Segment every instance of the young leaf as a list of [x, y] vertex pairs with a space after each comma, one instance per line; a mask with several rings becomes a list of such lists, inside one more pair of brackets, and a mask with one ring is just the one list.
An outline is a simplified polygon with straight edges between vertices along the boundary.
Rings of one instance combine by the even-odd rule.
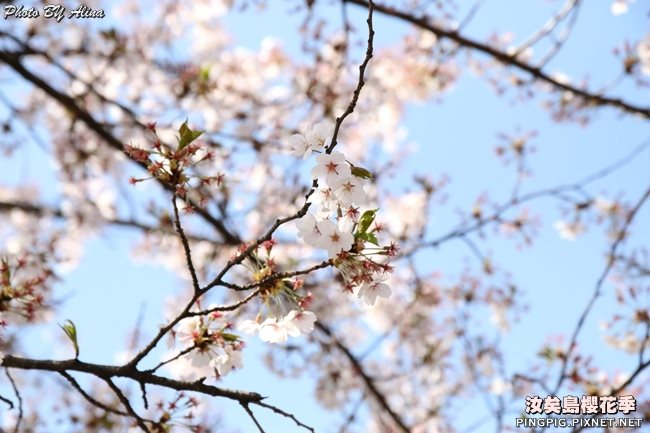
[[238, 336], [234, 334], [228, 333], [223, 332], [221, 335], [224, 340], [229, 342], [238, 341], [239, 339], [239, 337]]
[[370, 226], [373, 222], [376, 216], [377, 209], [369, 210], [364, 212], [360, 218], [358, 224], [357, 233], [366, 233]]
[[188, 145], [202, 135], [204, 131], [195, 130], [189, 129], [187, 120], [179, 127], [179, 135], [180, 133], [179, 141], [178, 150], [182, 150]]
[[368, 170], [364, 168], [355, 166], [354, 165], [351, 169], [351, 173], [355, 176], [360, 177], [366, 179], [372, 179], [373, 177], [372, 173]]
[[357, 233], [356, 237], [377, 246], [379, 246], [379, 244], [375, 234], [371, 233], [363, 232], [365, 233]]
[[76, 327], [71, 320], [67, 319], [63, 325], [59, 325], [71, 341], [73, 344], [75, 352], [75, 358], [79, 358], [79, 348], [77, 338], [77, 334]]

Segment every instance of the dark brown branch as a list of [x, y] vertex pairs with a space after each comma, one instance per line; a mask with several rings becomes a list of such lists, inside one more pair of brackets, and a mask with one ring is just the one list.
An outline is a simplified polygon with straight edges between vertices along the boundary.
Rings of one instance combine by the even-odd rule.
[[180, 238], [182, 244], [187, 265], [191, 276], [193, 288], [195, 293], [200, 292], [200, 287], [197, 275], [192, 259], [190, 246], [187, 238], [180, 222], [180, 218], [178, 208], [176, 201], [176, 195], [172, 195], [172, 202], [174, 213], [174, 222], [175, 228], [177, 233]]
[[[639, 364], [635, 370], [626, 381], [612, 390], [608, 395], [616, 396], [623, 392], [627, 387], [633, 383], [640, 374], [650, 366], [650, 359], [644, 362]], [[585, 427], [581, 426], [573, 429], [570, 433], [578, 433], [585, 429]], [[602, 415], [601, 413], [597, 413], [588, 417], [591, 419], [601, 417]]]
[[373, 24], [374, 0], [369, 0], [366, 6], [368, 10], [367, 24], [368, 28], [368, 37], [366, 51], [364, 59], [359, 68], [359, 75], [357, 85], [353, 93], [352, 98], [346, 109], [342, 115], [336, 119], [335, 127], [331, 142], [326, 148], [325, 153], [331, 153], [334, 148], [337, 144], [337, 140], [340, 128], [344, 120], [354, 111], [362, 89], [365, 84], [365, 71], [373, 55], [373, 44], [375, 32], [374, 31]]
[[597, 281], [592, 295], [581, 314], [575, 327], [562, 362], [561, 370], [556, 384], [551, 395], [556, 395], [566, 378], [566, 374], [572, 353], [576, 346], [578, 337], [586, 320], [597, 300], [602, 294], [602, 289], [604, 282], [616, 263], [615, 259], [618, 249], [626, 238], [627, 232], [635, 217], [644, 204], [650, 197], [650, 188], [649, 186], [636, 204], [627, 214], [624, 225], [620, 230], [617, 237], [611, 246], [607, 258], [607, 264], [599, 277]]
[[558, 196], [565, 192], [579, 191], [587, 185], [603, 178], [613, 173], [634, 160], [650, 146], [650, 139], [646, 139], [627, 154], [620, 159], [597, 171], [582, 178], [574, 183], [552, 187], [531, 192], [512, 198], [510, 201], [498, 207], [491, 215], [483, 217], [470, 224], [464, 223], [435, 239], [420, 243], [407, 250], [403, 250], [398, 257], [408, 257], [414, 255], [420, 249], [424, 247], [430, 247], [437, 248], [442, 244], [450, 240], [464, 237], [470, 233], [478, 231], [490, 223], [500, 221], [502, 215], [509, 210], [526, 202], [545, 197]]
[[275, 413], [290, 419], [298, 426], [310, 431], [313, 433], [316, 431], [313, 428], [301, 422], [293, 415], [274, 406], [268, 404], [262, 401], [254, 403], [257, 405], [268, 409]]
[[12, 401], [11, 400], [0, 395], [0, 401], [1, 401], [8, 405], [10, 409], [14, 409], [14, 405]]
[[265, 431], [260, 424], [252, 411], [247, 403], [241, 403], [241, 405], [249, 416], [253, 421], [257, 428], [260, 433], [266, 433]]
[[130, 416], [128, 413], [114, 409], [103, 403], [97, 400], [85, 391], [81, 386], [70, 374], [65, 371], [59, 371], [58, 373], [68, 381], [74, 389], [78, 391], [89, 403], [107, 412], [122, 416]]
[[288, 278], [301, 275], [305, 275], [317, 270], [332, 266], [333, 264], [332, 260], [327, 260], [308, 268], [294, 271], [281, 272], [273, 274], [259, 281], [242, 286], [222, 281], [219, 282], [219, 285], [238, 291], [244, 291], [265, 285], [265, 284], [275, 280]]
[[189, 353], [193, 350], [197, 348], [195, 344], [191, 346], [186, 348], [181, 351], [176, 355], [166, 360], [162, 361], [154, 367], [148, 370], [145, 371], [153, 373], [155, 372], [162, 367], [176, 360]]
[[4, 358], [3, 366], [9, 368], [58, 372], [65, 371], [75, 371], [90, 374], [100, 378], [124, 377], [142, 383], [159, 386], [179, 391], [192, 391], [215, 397], [221, 397], [240, 402], [259, 402], [264, 398], [258, 393], [233, 390], [213, 386], [198, 382], [190, 382], [180, 381], [156, 375], [150, 372], [137, 370], [128, 365], [124, 366], [112, 366], [87, 363], [74, 359], [58, 361], [23, 358], [8, 355]]
[[[142, 430], [149, 431], [144, 423], [146, 421], [136, 414], [129, 401], [111, 379], [118, 378], [125, 378], [135, 381], [142, 387], [147, 384], [154, 385], [178, 391], [189, 391], [215, 397], [223, 397], [237, 402], [245, 408], [252, 404], [268, 409], [292, 420], [299, 426], [314, 432], [312, 428], [299, 421], [295, 416], [263, 401], [264, 397], [257, 393], [226, 389], [205, 384], [201, 381], [188, 382], [171, 379], [153, 374], [151, 371], [141, 371], [128, 364], [124, 366], [113, 366], [87, 363], [74, 359], [58, 361], [23, 358], [7, 355], [2, 362], [8, 374], [8, 368], [30, 370], [51, 371], [63, 375], [66, 379], [71, 378], [68, 372], [73, 371], [90, 374], [105, 381], [115, 393], [125, 407], [126, 413], [114, 411], [90, 397], [92, 403], [110, 412], [135, 418]], [[75, 385], [76, 381], [72, 378], [73, 387], [88, 399], [88, 397], [79, 386]], [[19, 421], [22, 417], [22, 399], [18, 397], [21, 405]]]
[[17, 433], [20, 431], [20, 425], [22, 421], [24, 413], [23, 410], [23, 400], [18, 388], [14, 379], [11, 375], [9, 371], [9, 367], [6, 363], [6, 356], [2, 363], [3, 366], [5, 366], [5, 372], [8, 379], [11, 385], [15, 395], [18, 401], [18, 417], [15, 425], [14, 432]]
[[407, 425], [400, 415], [393, 410], [388, 402], [386, 397], [377, 387], [373, 379], [365, 372], [361, 363], [351, 351], [336, 337], [328, 326], [317, 320], [315, 326], [326, 335], [348, 360], [352, 365], [356, 373], [360, 376], [370, 395], [372, 395], [379, 405], [389, 416], [400, 430], [404, 433], [409, 433], [411, 430]]
[[[18, 53], [6, 51], [0, 51], [0, 62], [4, 63], [10, 67], [22, 77], [44, 92], [71, 112], [110, 146], [118, 151], [123, 152], [123, 143], [112, 134], [87, 111], [78, 105], [76, 101], [68, 95], [56, 89], [26, 68], [21, 61], [21, 57], [24, 53]], [[188, 204], [195, 208], [195, 212], [218, 231], [226, 243], [236, 245], [242, 242], [237, 235], [230, 232], [225, 226], [222, 221], [216, 218], [192, 201], [188, 199]], [[174, 189], [168, 184], [161, 182], [161, 186], [174, 194]], [[140, 162], [133, 161], [146, 171], [146, 164]]]
[[[548, 74], [540, 68], [529, 64], [513, 55], [506, 53], [481, 42], [470, 39], [453, 30], [446, 29], [429, 21], [426, 17], [417, 17], [409, 13], [387, 6], [375, 4], [374, 8], [378, 12], [412, 24], [422, 29], [430, 31], [440, 38], [450, 40], [466, 48], [472, 49], [490, 56], [505, 65], [512, 66], [529, 74], [536, 79], [551, 85], [556, 89], [571, 92], [593, 105], [614, 107], [624, 112], [637, 115], [646, 119], [650, 119], [650, 108], [636, 105], [618, 98], [609, 97], [582, 89], [560, 81]], [[369, 2], [365, 0], [344, 0], [363, 7], [369, 7]]]
[[[22, 201], [6, 201], [0, 201], [0, 213], [9, 212], [15, 209], [38, 217], [49, 216], [59, 219], [67, 218], [60, 209], [39, 204], [35, 204]], [[158, 232], [172, 235], [176, 233], [170, 227], [150, 225], [133, 219], [114, 218], [112, 219], [104, 219], [105, 223], [110, 225], [141, 230], [146, 233], [153, 232]], [[187, 239], [193, 241], [203, 241], [210, 242], [214, 244], [220, 244], [216, 240], [201, 236], [186, 233]]]
[[140, 429], [147, 433], [151, 433], [144, 420], [139, 416], [130, 403], [129, 399], [125, 396], [121, 389], [109, 378], [105, 378], [105, 380], [108, 385], [115, 394], [130, 415], [136, 422]]

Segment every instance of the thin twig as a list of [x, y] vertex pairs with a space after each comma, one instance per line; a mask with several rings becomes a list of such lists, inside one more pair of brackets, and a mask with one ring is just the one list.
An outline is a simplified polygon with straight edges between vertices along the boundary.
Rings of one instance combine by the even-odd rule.
[[370, 395], [372, 395], [381, 408], [386, 412], [402, 433], [409, 433], [411, 430], [402, 418], [389, 404], [385, 395], [379, 390], [374, 381], [364, 370], [361, 363], [343, 343], [335, 336], [330, 328], [320, 321], [316, 321], [315, 326], [317, 328], [332, 340], [333, 344], [339, 349], [352, 365], [355, 372], [360, 376], [366, 387]]
[[[6, 375], [10, 382], [16, 397], [18, 401], [18, 416], [14, 430], [14, 433], [18, 433], [20, 430], [20, 425], [22, 421], [24, 413], [23, 412], [23, 400], [15, 381], [9, 372], [9, 368], [5, 367], [5, 371]], [[6, 361], [6, 357], [2, 364], [7, 366]]]
[[172, 201], [174, 213], [174, 223], [177, 233], [180, 237], [184, 252], [186, 260], [187, 265], [191, 275], [192, 283], [195, 294], [200, 291], [200, 287], [196, 271], [192, 260], [190, 247], [189, 242], [185, 234], [181, 224], [180, 219], [178, 208], [176, 201], [176, 195], [174, 194], [171, 201]]
[[368, 37], [365, 57], [359, 68], [359, 75], [357, 85], [353, 93], [352, 98], [346, 109], [342, 115], [336, 119], [335, 126], [331, 141], [325, 150], [325, 153], [330, 154], [336, 145], [340, 128], [343, 122], [354, 110], [358, 101], [361, 91], [365, 83], [365, 71], [373, 55], [373, 44], [375, 32], [374, 31], [373, 24], [374, 0], [369, 0], [367, 4], [368, 14], [367, 20], [366, 20], [368, 28]]
[[581, 314], [575, 327], [562, 362], [561, 370], [556, 384], [551, 395], [557, 395], [566, 377], [566, 373], [571, 356], [577, 344], [577, 340], [580, 333], [586, 320], [597, 300], [602, 295], [602, 287], [611, 270], [616, 262], [615, 259], [617, 251], [626, 237], [629, 228], [633, 221], [635, 216], [650, 196], [650, 186], [635, 205], [628, 213], [623, 226], [620, 230], [618, 236], [608, 252], [607, 264], [597, 281], [592, 295]]
[[294, 415], [280, 409], [274, 406], [269, 404], [262, 401], [257, 402], [253, 403], [259, 406], [266, 408], [272, 411], [277, 414], [281, 415], [292, 420], [296, 425], [310, 431], [313, 433], [316, 431], [313, 428], [303, 423], [297, 419]]
[[153, 373], [155, 372], [163, 366], [168, 364], [172, 362], [189, 353], [196, 348], [196, 345], [193, 345], [189, 347], [184, 349], [176, 355], [164, 361], [162, 361], [154, 367], [148, 370], [145, 371]]
[[58, 373], [68, 381], [72, 386], [76, 390], [90, 403], [95, 406], [107, 412], [123, 416], [130, 416], [128, 413], [114, 409], [103, 403], [97, 400], [87, 393], [76, 380], [70, 374], [65, 371], [59, 371]]
[[253, 421], [257, 428], [260, 433], [265, 433], [265, 431], [260, 424], [256, 418], [254, 414], [247, 403], [241, 403], [241, 405]]
[[131, 417], [133, 417], [140, 429], [147, 433], [151, 433], [145, 422], [137, 413], [133, 408], [128, 398], [124, 394], [120, 388], [109, 378], [105, 378], [104, 380], [113, 391]]
[[[430, 31], [440, 38], [450, 40], [462, 46], [488, 55], [506, 65], [512, 66], [531, 75], [538, 80], [549, 84], [558, 90], [569, 91], [593, 105], [614, 107], [624, 112], [641, 116], [646, 119], [650, 118], [650, 107], [639, 106], [619, 98], [606, 96], [583, 89], [561, 81], [544, 71], [540, 67], [534, 66], [514, 56], [482, 42], [477, 41], [464, 36], [455, 30], [446, 29], [432, 22], [426, 16], [418, 17], [409, 12], [396, 9], [388, 6], [375, 4], [374, 9], [378, 12], [412, 24], [420, 28]], [[363, 7], [368, 7], [369, 2], [365, 0], [345, 0]]]
[[14, 405], [12, 401], [10, 399], [6, 398], [1, 395], [0, 396], [0, 401], [1, 401], [8, 405], [10, 409], [14, 409]]

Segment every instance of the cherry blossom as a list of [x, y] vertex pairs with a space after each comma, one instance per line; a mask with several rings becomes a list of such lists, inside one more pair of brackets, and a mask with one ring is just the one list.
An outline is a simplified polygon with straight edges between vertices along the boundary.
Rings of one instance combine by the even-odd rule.
[[568, 223], [564, 221], [558, 221], [554, 224], [554, 228], [558, 231], [560, 238], [566, 240], [571, 241], [575, 240], [578, 236], [584, 232], [584, 226], [578, 221], [572, 223]]
[[365, 283], [359, 287], [357, 294], [358, 298], [363, 299], [365, 303], [371, 306], [375, 304], [377, 298], [389, 298], [392, 292], [390, 288], [384, 281], [387, 281], [387, 276], [382, 276], [368, 283]]
[[363, 178], [356, 176], [351, 176], [347, 178], [340, 178], [334, 188], [335, 197], [341, 207], [346, 207], [354, 205], [361, 205], [365, 204], [367, 197], [364, 189], [365, 181]]
[[320, 234], [317, 245], [327, 250], [329, 257], [332, 258], [336, 257], [340, 252], [348, 250], [352, 245], [354, 238], [352, 234], [348, 232], [340, 230], [337, 224], [330, 220], [325, 220], [318, 222], [317, 227]]
[[324, 178], [329, 186], [338, 185], [341, 179], [345, 179], [351, 176], [351, 169], [349, 164], [342, 153], [334, 150], [331, 154], [323, 154], [316, 157], [317, 165], [312, 170], [312, 175], [316, 178]]
[[274, 318], [269, 318], [260, 324], [259, 329], [259, 337], [262, 341], [270, 343], [282, 343], [286, 341], [289, 335], [290, 330], [286, 323], [281, 320]]
[[318, 151], [322, 151], [331, 139], [334, 132], [334, 125], [329, 121], [325, 120], [317, 123], [313, 126], [311, 130], [307, 132], [305, 137], [310, 146], [311, 150]]
[[288, 140], [291, 147], [291, 155], [298, 157], [302, 157], [305, 159], [310, 156], [312, 151], [312, 147], [304, 136], [300, 134], [295, 134], [290, 136]]
[[298, 229], [298, 236], [300, 237], [307, 243], [314, 246], [319, 246], [322, 242], [322, 233], [318, 225], [318, 222], [312, 213], [308, 213], [303, 217], [295, 222]]
[[242, 358], [242, 354], [240, 351], [236, 351], [230, 348], [227, 348], [224, 354], [219, 355], [214, 358], [210, 360], [210, 366], [216, 370], [219, 376], [224, 376], [231, 372], [234, 369], [241, 369], [243, 366]]
[[628, 2], [630, 0], [616, 0], [612, 3], [611, 8], [611, 13], [616, 16], [621, 15], [627, 13], [629, 7]]
[[295, 327], [297, 331], [297, 335], [289, 334], [295, 336], [301, 334], [305, 334], [309, 333], [313, 331], [315, 321], [317, 320], [316, 315], [312, 312], [308, 311], [304, 311], [292, 310], [283, 320], [288, 323], [289, 323]]

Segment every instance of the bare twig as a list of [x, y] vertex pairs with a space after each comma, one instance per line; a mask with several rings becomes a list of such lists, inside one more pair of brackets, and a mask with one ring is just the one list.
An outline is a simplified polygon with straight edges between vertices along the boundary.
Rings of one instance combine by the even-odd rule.
[[310, 431], [313, 433], [316, 431], [313, 428], [301, 422], [293, 415], [276, 407], [261, 401], [253, 403], [261, 407], [267, 408], [275, 413], [290, 419], [298, 426]]
[[233, 390], [205, 384], [201, 382], [188, 382], [171, 379], [145, 371], [140, 371], [129, 365], [121, 366], [115, 366], [87, 363], [74, 359], [58, 361], [23, 358], [7, 355], [3, 361], [3, 366], [11, 368], [57, 372], [64, 371], [75, 371], [90, 374], [99, 378], [121, 377], [130, 379], [136, 382], [143, 382], [147, 384], [159, 386], [178, 391], [191, 391], [200, 393], [210, 396], [225, 398], [239, 402], [260, 402], [263, 397], [258, 393]]
[[144, 420], [137, 413], [133, 408], [128, 398], [124, 394], [120, 388], [109, 378], [105, 378], [104, 380], [115, 394], [132, 418], [133, 417], [140, 429], [147, 433], [151, 433]]
[[115, 414], [122, 416], [130, 416], [128, 413], [114, 409], [103, 403], [97, 400], [87, 393], [76, 380], [70, 374], [65, 371], [59, 371], [58, 373], [68, 381], [74, 389], [78, 391], [88, 402], [97, 407], [107, 412]]
[[343, 122], [354, 110], [358, 101], [361, 91], [365, 83], [365, 71], [373, 55], [373, 44], [375, 32], [374, 31], [373, 24], [374, 0], [369, 0], [367, 4], [368, 14], [367, 20], [368, 32], [368, 37], [365, 57], [359, 68], [359, 75], [357, 85], [351, 100], [343, 114], [337, 118], [331, 142], [326, 148], [325, 153], [331, 153], [336, 145], [340, 128]]
[[[646, 119], [650, 118], [650, 107], [639, 106], [620, 98], [610, 97], [588, 91], [560, 81], [544, 71], [540, 67], [534, 66], [512, 55], [499, 50], [487, 44], [466, 37], [455, 30], [446, 29], [437, 24], [433, 23], [426, 17], [419, 17], [405, 11], [383, 5], [375, 4], [374, 8], [378, 12], [404, 21], [431, 32], [441, 39], [448, 39], [462, 46], [485, 54], [506, 65], [512, 66], [529, 74], [539, 81], [544, 82], [560, 90], [569, 91], [593, 105], [614, 107], [624, 112], [637, 115]], [[363, 7], [369, 7], [369, 2], [364, 0], [345, 0]]]
[[337, 347], [353, 366], [355, 372], [360, 376], [370, 395], [372, 395], [381, 408], [385, 411], [402, 433], [409, 433], [411, 430], [402, 418], [389, 404], [386, 397], [377, 387], [373, 379], [366, 373], [358, 359], [352, 353], [334, 334], [331, 329], [320, 321], [316, 321], [315, 326], [328, 337], [332, 340], [333, 344]]
[[18, 433], [20, 430], [20, 425], [22, 421], [24, 415], [23, 408], [23, 400], [15, 381], [9, 371], [9, 366], [6, 362], [6, 356], [3, 362], [3, 366], [5, 366], [5, 372], [8, 379], [11, 385], [17, 400], [18, 400], [18, 417], [15, 424], [14, 433]]
[[0, 401], [1, 401], [8, 405], [10, 409], [14, 409], [14, 405], [12, 401], [11, 400], [0, 395]]
[[[23, 78], [44, 92], [72, 113], [100, 138], [111, 147], [123, 153], [123, 143], [110, 132], [87, 111], [83, 108], [70, 96], [56, 89], [43, 79], [26, 68], [21, 61], [21, 57], [26, 54], [21, 52], [0, 51], [0, 62], [4, 63], [11, 68]], [[194, 211], [219, 232], [225, 242], [232, 245], [238, 245], [241, 241], [239, 237], [229, 231], [221, 221], [202, 208], [189, 199], [188, 203], [197, 209]], [[172, 193], [174, 192], [171, 186], [162, 181], [161, 186]], [[133, 161], [145, 170], [146, 168], [145, 164], [140, 162]]]
[[186, 260], [187, 265], [191, 275], [192, 283], [195, 294], [200, 291], [200, 287], [196, 271], [192, 260], [190, 247], [189, 242], [185, 234], [181, 224], [180, 219], [178, 208], [176, 201], [176, 195], [172, 195], [172, 202], [174, 213], [174, 224], [177, 232], [181, 240]]
[[586, 320], [597, 300], [602, 295], [602, 287], [607, 277], [615, 264], [616, 253], [626, 237], [629, 228], [633, 221], [635, 216], [650, 196], [650, 186], [626, 216], [624, 225], [620, 230], [616, 239], [609, 249], [607, 260], [607, 264], [597, 280], [593, 293], [582, 312], [574, 329], [566, 351], [564, 355], [560, 372], [558, 379], [551, 395], [556, 395], [566, 378], [566, 374], [572, 353], [576, 346], [578, 337]]
[[250, 408], [248, 403], [241, 403], [241, 405], [253, 421], [257, 428], [260, 433], [265, 433], [265, 430], [264, 430], [255, 416], [253, 412]]

